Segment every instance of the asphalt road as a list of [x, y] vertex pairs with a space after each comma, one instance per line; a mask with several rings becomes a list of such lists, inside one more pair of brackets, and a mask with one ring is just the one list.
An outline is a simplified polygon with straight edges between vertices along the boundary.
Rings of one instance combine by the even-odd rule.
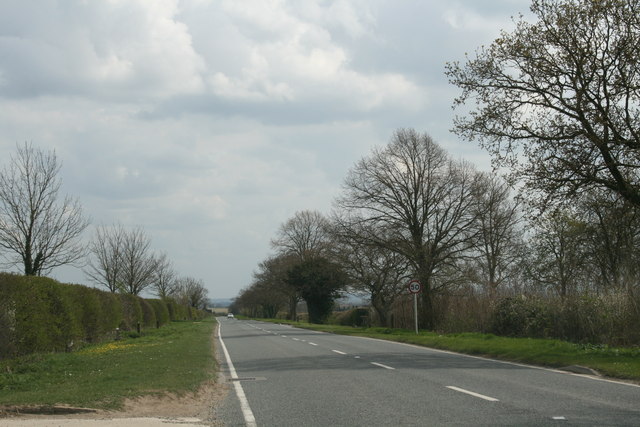
[[229, 401], [219, 414], [226, 425], [289, 426], [361, 426], [502, 425], [563, 426], [567, 425], [640, 426], [640, 387], [633, 385], [528, 366], [508, 363], [371, 339], [326, 334], [274, 324], [228, 319], [222, 319], [220, 332], [222, 344], [232, 363], [225, 363], [228, 379], [240, 394], [240, 399], [232, 389]]

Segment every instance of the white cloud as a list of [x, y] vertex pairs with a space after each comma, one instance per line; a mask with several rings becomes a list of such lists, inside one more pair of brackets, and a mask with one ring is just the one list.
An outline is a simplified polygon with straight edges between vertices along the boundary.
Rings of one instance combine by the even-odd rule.
[[[55, 149], [62, 162], [63, 190], [78, 198], [95, 224], [143, 225], [152, 237], [155, 249], [168, 252], [180, 273], [203, 278], [214, 297], [232, 297], [251, 280], [251, 272], [266, 255], [275, 229], [298, 210], [313, 209], [327, 212], [349, 168], [375, 145], [385, 144], [396, 127], [412, 127], [427, 132], [454, 149], [455, 155], [475, 156], [472, 145], [458, 145], [449, 133], [452, 91], [443, 75], [444, 62], [463, 56], [461, 45], [476, 45], [505, 25], [494, 11], [485, 14], [478, 1], [458, 1], [454, 6], [433, 0], [413, 3], [384, 0], [157, 0], [53, 1], [7, 0], [0, 2], [0, 158], [7, 159], [17, 143], [29, 141], [44, 149]], [[493, 8], [515, 14], [505, 2]], [[82, 273], [60, 279], [83, 282]]]
[[[19, 97], [66, 93], [88, 96], [127, 97], [133, 95], [153, 98], [185, 93], [192, 93], [202, 88], [201, 74], [204, 64], [193, 48], [187, 26], [174, 18], [179, 11], [177, 0], [155, 1], [134, 0], [101, 2], [66, 2], [62, 5], [54, 2], [23, 2], [0, 6], [0, 23], [4, 30], [0, 40], [0, 64], [0, 71], [12, 87], [0, 89], [0, 93]], [[28, 19], [24, 15], [36, 8], [37, 12], [27, 20], [34, 21], [28, 32], [9, 21], [15, 19]]]

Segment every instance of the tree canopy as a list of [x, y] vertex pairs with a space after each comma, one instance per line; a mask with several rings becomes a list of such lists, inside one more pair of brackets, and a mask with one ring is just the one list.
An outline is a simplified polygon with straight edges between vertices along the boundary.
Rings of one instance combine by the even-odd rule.
[[609, 189], [635, 205], [640, 206], [640, 6], [636, 0], [533, 0], [531, 10], [538, 20], [530, 24], [521, 17], [513, 32], [505, 32], [488, 47], [480, 49], [462, 65], [456, 62], [447, 65], [446, 73], [452, 83], [462, 89], [462, 93], [455, 101], [455, 106], [465, 106], [472, 110], [456, 118], [453, 131], [466, 139], [478, 141], [491, 153], [496, 167], [509, 167], [511, 179], [522, 179], [529, 197], [536, 193], [539, 207], [550, 201], [565, 200], [593, 187]]

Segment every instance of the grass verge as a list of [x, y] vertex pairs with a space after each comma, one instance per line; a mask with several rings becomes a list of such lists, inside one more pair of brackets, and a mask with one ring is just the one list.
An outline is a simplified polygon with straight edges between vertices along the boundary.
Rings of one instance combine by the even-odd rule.
[[207, 319], [200, 322], [173, 322], [158, 329], [144, 331], [141, 337], [135, 338], [128, 337], [121, 340], [87, 347], [72, 353], [36, 354], [14, 359], [0, 361], [0, 406], [45, 405], [63, 404], [100, 409], [119, 409], [125, 399], [150, 394], [174, 393], [179, 395], [196, 391], [202, 383], [213, 378], [216, 370], [213, 348], [213, 328], [216, 320]]
[[549, 339], [515, 338], [501, 337], [490, 334], [473, 333], [441, 334], [421, 331], [417, 336], [414, 331], [383, 328], [360, 328], [332, 325], [319, 325], [297, 322], [267, 320], [279, 323], [287, 323], [298, 327], [338, 334], [369, 337], [412, 344], [462, 353], [489, 357], [504, 360], [549, 367], [560, 368], [575, 365], [591, 368], [608, 377], [631, 380], [636, 382], [640, 381], [640, 348], [617, 348], [606, 346], [584, 345]]

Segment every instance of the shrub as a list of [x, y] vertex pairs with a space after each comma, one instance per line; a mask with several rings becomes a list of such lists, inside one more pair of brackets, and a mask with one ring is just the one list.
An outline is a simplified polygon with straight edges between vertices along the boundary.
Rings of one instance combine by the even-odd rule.
[[363, 308], [355, 308], [341, 313], [337, 314], [336, 319], [339, 325], [347, 326], [362, 327], [369, 326], [369, 309]]
[[146, 327], [156, 327], [156, 317], [155, 312], [153, 308], [150, 303], [146, 300], [138, 297], [138, 301], [142, 310], [142, 317], [143, 319], [142, 324]]
[[164, 300], [156, 299], [147, 300], [147, 302], [153, 307], [158, 324], [161, 326], [168, 323], [170, 320], [170, 315], [168, 305]]
[[3, 322], [9, 325], [9, 330], [6, 334], [10, 343], [2, 351], [2, 357], [8, 357], [42, 351], [64, 351], [69, 349], [75, 341], [82, 339], [82, 328], [73, 308], [73, 302], [70, 297], [70, 293], [54, 280], [40, 277], [30, 277], [2, 274], [0, 297], [3, 302]]
[[543, 301], [535, 298], [528, 298], [524, 296], [517, 297], [508, 297], [500, 300], [493, 311], [490, 323], [492, 332], [498, 335], [518, 337], [543, 337], [548, 336], [552, 323], [552, 319], [550, 311]]
[[118, 294], [122, 305], [122, 319], [120, 325], [120, 329], [129, 331], [137, 328], [137, 324], [143, 322], [143, 313], [137, 296], [129, 294]]

